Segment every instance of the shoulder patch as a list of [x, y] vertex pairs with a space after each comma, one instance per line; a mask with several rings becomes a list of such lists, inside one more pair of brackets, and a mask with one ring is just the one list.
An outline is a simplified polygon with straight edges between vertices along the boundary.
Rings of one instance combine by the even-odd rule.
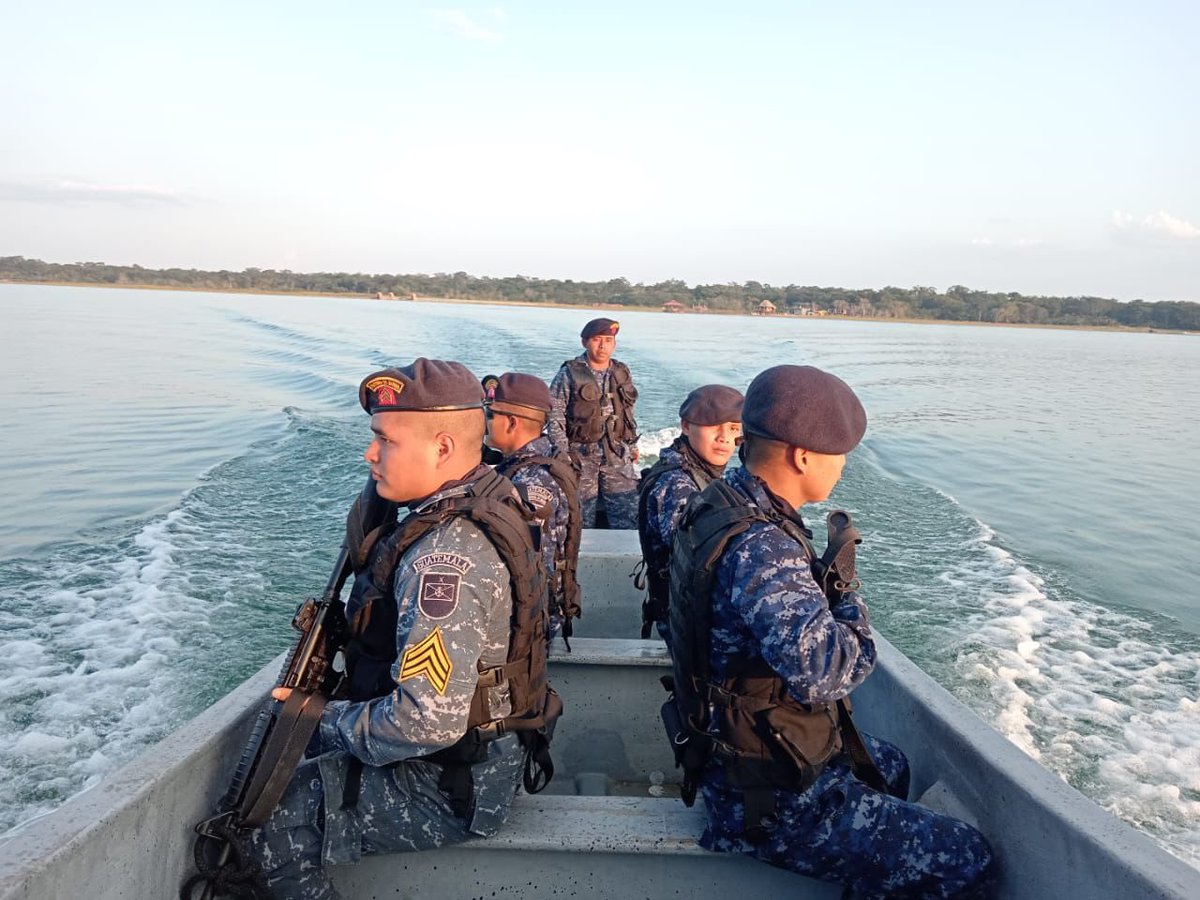
[[540, 510], [552, 504], [553, 500], [553, 494], [549, 489], [539, 484], [530, 484], [525, 487], [529, 500], [536, 509]]
[[399, 682], [418, 677], [425, 677], [437, 691], [439, 695], [444, 695], [453, 669], [453, 665], [446, 647], [440, 628], [436, 628], [433, 632], [418, 643], [406, 649], [401, 662]]
[[420, 557], [413, 561], [412, 566], [415, 572], [421, 573], [433, 566], [443, 566], [455, 570], [461, 574], [465, 574], [474, 564], [472, 560], [459, 554], [450, 552], [435, 552]]
[[455, 573], [425, 571], [420, 577], [418, 587], [418, 602], [421, 613], [426, 617], [433, 620], [447, 619], [455, 610], [458, 604], [462, 575]]

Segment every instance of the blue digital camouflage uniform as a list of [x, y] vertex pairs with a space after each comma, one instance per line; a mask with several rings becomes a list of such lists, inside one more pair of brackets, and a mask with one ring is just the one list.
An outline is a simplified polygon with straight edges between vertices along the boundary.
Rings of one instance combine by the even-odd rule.
[[[854, 777], [844, 756], [834, 758], [805, 792], [775, 791], [777, 822], [763, 843], [752, 844], [742, 838], [744, 806], [741, 792], [730, 785], [720, 764], [712, 764], [700, 784], [708, 812], [708, 826], [700, 843], [711, 850], [742, 852], [795, 872], [846, 885], [861, 896], [956, 897], [978, 890], [992, 859], [987, 842], [979, 832], [963, 822], [873, 790]], [[872, 672], [876, 654], [866, 606], [856, 593], [830, 609], [798, 544], [776, 526], [758, 523], [732, 540], [715, 568], [710, 660], [713, 681], [722, 682], [733, 662], [761, 658], [786, 682], [790, 696], [804, 703], [830, 703], [846, 696]], [[907, 795], [908, 763], [899, 748], [863, 735], [886, 781]], [[770, 509], [772, 504], [763, 484], [743, 468], [727, 472], [724, 479], [761, 508]]]
[[551, 618], [548, 637], [553, 638], [562, 626], [562, 592], [559, 580], [553, 577], [559, 561], [564, 558], [568, 527], [569, 511], [566, 495], [545, 465], [531, 465], [516, 469], [520, 460], [532, 457], [551, 457], [555, 453], [549, 437], [542, 435], [516, 451], [497, 466], [497, 470], [508, 477], [534, 507], [542, 524], [542, 557], [549, 577], [548, 581]]
[[[309, 752], [269, 820], [250, 836], [251, 851], [277, 897], [322, 900], [337, 897], [322, 866], [355, 862], [362, 854], [422, 850], [462, 841], [472, 835], [492, 836], [504, 823], [522, 775], [524, 755], [514, 734], [490, 743], [487, 760], [473, 767], [474, 802], [465, 819], [456, 816], [437, 785], [441, 766], [416, 758], [450, 746], [466, 733], [470, 706], [477, 682], [477, 664], [502, 665], [507, 658], [512, 600], [508, 571], [496, 550], [479, 528], [461, 516], [432, 530], [403, 553], [396, 568], [395, 593], [399, 614], [396, 638], [398, 656], [391, 673], [399, 685], [390, 695], [363, 702], [333, 701], [327, 707]], [[363, 761], [361, 794], [354, 809], [340, 809], [350, 756]], [[498, 717], [512, 711], [506, 685], [490, 695], [491, 708]], [[434, 495], [412, 511], [417, 513], [445, 498], [466, 493], [460, 483]]]
[[[637, 524], [637, 491], [638, 475], [632, 455], [635, 444], [630, 442], [614, 449], [605, 438], [591, 444], [568, 442], [566, 430], [566, 415], [570, 391], [570, 378], [565, 363], [559, 370], [550, 384], [552, 406], [548, 422], [547, 433], [555, 448], [570, 455], [580, 466], [580, 498], [584, 528], [594, 528], [601, 500], [606, 511], [609, 529], [635, 529]], [[602, 371], [590, 369], [605, 399], [609, 397], [610, 368]], [[601, 411], [605, 417], [612, 415], [613, 407], [610, 401], [602, 404]], [[587, 355], [585, 351], [575, 358], [587, 364]]]
[[[669, 471], [658, 477], [648, 489], [646, 501], [646, 531], [650, 546], [651, 560], [668, 559], [672, 548], [679, 522], [688, 499], [701, 489], [685, 469], [680, 468]], [[672, 447], [667, 447], [660, 453], [660, 461], [680, 463], [683, 455]], [[655, 622], [658, 634], [670, 646], [669, 626], [666, 621]]]

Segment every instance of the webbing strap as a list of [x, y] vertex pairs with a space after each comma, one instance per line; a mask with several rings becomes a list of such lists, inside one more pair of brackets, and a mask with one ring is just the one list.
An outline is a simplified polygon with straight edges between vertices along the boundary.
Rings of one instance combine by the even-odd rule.
[[292, 690], [278, 715], [267, 741], [239, 812], [239, 824], [244, 827], [255, 827], [264, 823], [281, 798], [308, 743], [319, 722], [327, 700], [323, 695]]

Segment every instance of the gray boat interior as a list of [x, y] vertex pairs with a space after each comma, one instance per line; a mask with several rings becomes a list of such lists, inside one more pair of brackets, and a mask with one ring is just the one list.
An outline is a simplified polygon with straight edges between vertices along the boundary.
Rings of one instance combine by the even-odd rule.
[[[346, 898], [493, 897], [659, 898], [684, 895], [718, 896], [743, 892], [810, 898], [839, 898], [842, 890], [746, 858], [706, 852], [696, 844], [705, 822], [701, 803], [689, 810], [677, 798], [677, 776], [657, 713], [665, 695], [658, 678], [670, 669], [662, 642], [637, 639], [641, 598], [628, 577], [640, 555], [634, 532], [585, 531], [579, 567], [585, 606], [569, 655], [559, 644], [551, 660], [551, 678], [567, 705], [552, 747], [557, 769], [552, 787], [537, 796], [518, 795], [507, 827], [496, 837], [429, 852], [380, 856], [335, 871], [334, 880]], [[1200, 897], [1200, 873], [1110, 815], [1033, 761], [940, 687], [884, 640], [880, 640], [879, 666], [853, 698], [859, 727], [897, 743], [911, 757], [914, 795], [930, 806], [960, 816], [983, 829], [999, 858], [998, 898]], [[205, 712], [97, 786], [0, 839], [0, 900], [33, 900], [85, 896], [90, 900], [171, 898], [190, 869], [193, 824], [210, 814], [239, 755], [252, 719], [279, 671], [277, 659]]]

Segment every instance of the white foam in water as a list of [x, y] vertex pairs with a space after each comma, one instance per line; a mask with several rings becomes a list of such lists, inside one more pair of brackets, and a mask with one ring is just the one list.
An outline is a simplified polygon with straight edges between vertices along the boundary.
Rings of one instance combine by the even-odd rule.
[[638, 438], [639, 465], [644, 466], [653, 465], [663, 450], [671, 444], [681, 433], [679, 426], [660, 429], [644, 433]]
[[0, 810], [0, 831], [53, 808], [68, 796], [86, 788], [179, 724], [182, 713], [178, 692], [172, 689], [172, 657], [179, 648], [178, 633], [206, 626], [204, 607], [189, 601], [179, 577], [173, 531], [184, 524], [181, 509], [143, 527], [121, 558], [104, 559], [104, 551], [75, 548], [48, 563], [45, 571], [28, 578], [6, 598], [2, 633], [24, 635], [16, 640], [0, 641], [0, 779], [6, 786], [5, 804]]
[[992, 708], [979, 710], [1021, 749], [1075, 785], [1115, 815], [1156, 836], [1170, 851], [1193, 864], [1200, 864], [1200, 704], [1193, 699], [1200, 681], [1200, 655], [1193, 651], [1175, 652], [1144, 621], [1062, 595], [994, 542], [996, 535], [980, 522], [979, 531], [969, 547], [978, 561], [974, 578], [964, 578], [961, 570], [946, 575], [958, 579], [967, 647], [957, 655], [956, 670], [965, 681], [986, 686]]

